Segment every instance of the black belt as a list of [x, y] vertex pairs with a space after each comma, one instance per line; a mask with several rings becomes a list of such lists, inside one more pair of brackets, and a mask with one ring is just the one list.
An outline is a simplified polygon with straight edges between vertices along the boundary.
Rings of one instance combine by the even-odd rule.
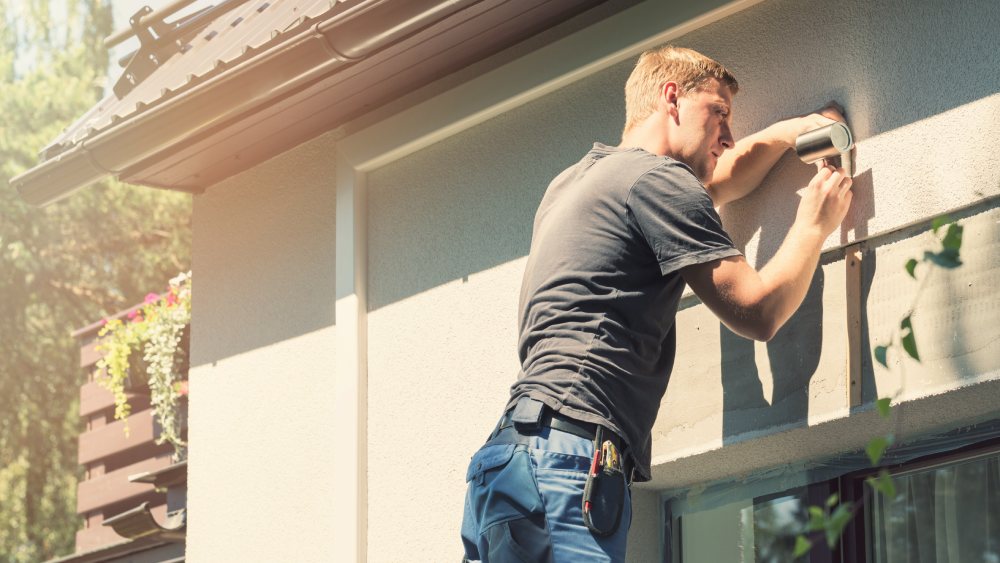
[[[546, 407], [542, 413], [542, 417], [537, 426], [521, 425], [512, 421], [513, 409], [505, 412], [491, 438], [498, 436], [501, 432], [508, 428], [513, 428], [517, 433], [522, 435], [535, 433], [541, 428], [547, 427], [565, 432], [584, 438], [592, 440], [596, 437], [598, 425], [574, 419], [561, 414]], [[632, 472], [634, 465], [631, 457], [628, 453], [626, 444], [617, 434], [605, 428], [603, 435], [604, 440], [610, 440], [623, 455], [625, 473], [631, 483]]]

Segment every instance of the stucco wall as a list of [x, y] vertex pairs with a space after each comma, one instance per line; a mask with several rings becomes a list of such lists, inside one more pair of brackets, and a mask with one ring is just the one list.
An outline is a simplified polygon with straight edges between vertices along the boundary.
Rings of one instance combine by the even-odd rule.
[[[621, 90], [633, 62], [627, 60], [368, 174], [368, 558], [372, 561], [456, 561], [466, 462], [495, 422], [516, 375], [516, 300], [535, 209], [549, 180], [597, 141], [617, 143], [624, 114]], [[191, 383], [188, 558], [192, 561], [338, 560], [329, 527], [336, 517], [335, 485], [323, 477], [336, 462], [337, 429], [330, 424], [334, 375], [334, 140], [323, 136], [195, 197], [195, 299]], [[734, 117], [737, 137], [835, 98], [845, 105], [858, 142], [854, 208], [843, 230], [831, 236], [828, 247], [889, 230], [1000, 193], [1000, 156], [992, 142], [1000, 135], [1000, 72], [991, 55], [1000, 51], [1000, 5], [988, 0], [961, 3], [853, 0], [832, 6], [818, 0], [769, 0], [674, 41], [701, 50], [729, 65], [741, 80]], [[655, 430], [659, 480], [637, 493], [630, 559], [656, 560], [660, 539], [658, 487], [666, 487], [676, 465], [703, 479], [709, 466], [721, 477], [746, 471], [757, 440], [795, 429], [800, 451], [815, 456], [848, 443], [814, 439], [805, 427], [845, 418], [845, 273], [842, 259], [824, 264], [805, 307], [774, 345], [751, 344], [726, 333], [700, 305], [681, 311], [680, 358]], [[810, 167], [786, 157], [757, 194], [722, 210], [724, 222], [754, 265], [771, 258], [794, 216], [797, 188], [808, 182]], [[912, 383], [911, 399], [995, 377], [995, 332], [932, 323], [918, 327], [944, 343]], [[977, 221], [968, 256], [971, 289], [944, 282], [928, 291], [930, 307], [943, 312], [954, 298], [965, 304], [958, 314], [996, 327], [996, 311], [983, 305], [996, 268], [987, 260], [998, 236], [992, 216]], [[903, 246], [872, 248], [866, 261], [866, 300], [873, 336], [890, 327], [913, 288], [899, 279], [902, 261], [924, 241], [910, 238]], [[877, 378], [867, 362], [866, 399], [893, 390], [896, 380]], [[768, 442], [770, 459], [779, 459], [788, 444]], [[721, 462], [709, 452], [743, 452]], [[984, 339], [970, 356], [962, 349]]]
[[330, 531], [337, 505], [334, 486], [327, 474], [336, 462], [336, 431], [330, 426], [334, 359], [334, 236], [335, 196], [332, 139], [321, 137], [215, 186], [194, 199], [194, 257], [195, 287], [192, 326], [192, 346], [187, 561], [335, 561], [337, 552]]
[[[620, 93], [633, 61], [628, 60], [379, 169], [369, 175], [369, 558], [374, 561], [450, 558], [459, 523], [465, 463], [498, 416], [516, 372], [516, 297], [535, 208], [550, 178], [580, 157], [594, 140], [617, 143], [624, 112]], [[1000, 71], [985, 53], [997, 52], [999, 8], [993, 1], [968, 3], [885, 1], [875, 3], [769, 0], [674, 41], [718, 58], [734, 70], [742, 83], [734, 118], [738, 137], [781, 118], [813, 109], [832, 99], [843, 103], [858, 140], [854, 207], [844, 227], [827, 240], [828, 248], [896, 228], [1000, 193], [1000, 159], [991, 142], [1000, 132]], [[802, 311], [772, 344], [754, 344], [729, 334], [698, 304], [681, 312], [680, 358], [655, 431], [654, 454], [662, 464], [737, 442], [846, 416], [846, 307], [844, 261], [834, 259], [823, 265]], [[797, 189], [807, 184], [812, 169], [788, 155], [755, 195], [722, 210], [724, 221], [752, 264], [762, 265], [774, 254], [795, 214]], [[650, 538], [658, 538], [657, 512], [652, 509], [634, 519], [634, 560], [652, 557]], [[914, 386], [916, 396], [951, 376], [947, 365]], [[984, 359], [961, 377], [976, 381], [998, 367]], [[903, 271], [878, 252], [879, 273]], [[873, 270], [865, 281], [873, 303], [880, 283]], [[408, 460], [404, 486], [391, 460]], [[739, 473], [748, 465], [717, 466], [721, 476]], [[874, 396], [870, 361], [867, 400]], [[910, 296], [913, 287], [888, 290]]]

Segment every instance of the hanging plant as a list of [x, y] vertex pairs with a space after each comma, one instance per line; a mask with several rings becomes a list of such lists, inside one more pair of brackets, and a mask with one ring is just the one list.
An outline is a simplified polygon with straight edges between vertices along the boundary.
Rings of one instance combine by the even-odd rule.
[[181, 436], [182, 419], [178, 414], [180, 397], [187, 394], [186, 376], [188, 367], [187, 329], [190, 322], [191, 300], [191, 272], [180, 275], [170, 281], [168, 292], [164, 295], [148, 294], [142, 306], [131, 311], [125, 319], [108, 319], [100, 332], [97, 350], [102, 356], [97, 363], [96, 380], [113, 394], [115, 405], [115, 420], [127, 419], [131, 411], [126, 391], [142, 385], [148, 385], [153, 413], [162, 430], [155, 443], [171, 443], [175, 449], [175, 458], [182, 459], [186, 445]]

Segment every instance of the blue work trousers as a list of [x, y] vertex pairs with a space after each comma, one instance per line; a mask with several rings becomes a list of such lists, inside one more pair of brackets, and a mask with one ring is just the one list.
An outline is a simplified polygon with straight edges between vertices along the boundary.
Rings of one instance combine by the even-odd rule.
[[613, 534], [601, 537], [591, 532], [584, 522], [582, 503], [584, 488], [594, 452], [592, 440], [543, 426], [531, 435], [522, 437], [522, 443], [498, 443], [492, 439], [473, 456], [466, 477], [468, 486], [461, 534], [467, 560], [489, 563], [625, 562], [627, 530], [631, 522], [631, 501], [628, 489], [619, 526]]

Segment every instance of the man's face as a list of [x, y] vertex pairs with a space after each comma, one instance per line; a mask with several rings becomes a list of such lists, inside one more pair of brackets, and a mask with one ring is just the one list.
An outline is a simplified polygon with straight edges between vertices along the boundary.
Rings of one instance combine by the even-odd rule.
[[734, 143], [730, 128], [731, 120], [732, 96], [729, 87], [715, 79], [710, 79], [698, 90], [687, 93], [677, 98], [677, 124], [676, 135], [671, 143], [673, 157], [690, 166], [701, 181], [706, 184], [711, 181], [718, 159], [725, 150], [733, 147]]

